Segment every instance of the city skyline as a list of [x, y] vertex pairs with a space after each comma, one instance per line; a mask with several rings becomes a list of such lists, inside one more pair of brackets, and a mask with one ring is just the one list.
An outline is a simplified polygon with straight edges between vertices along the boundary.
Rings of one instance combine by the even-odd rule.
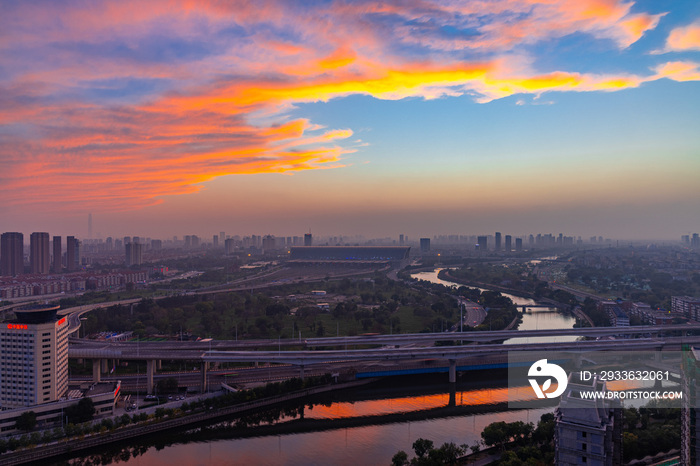
[[483, 3], [410, 2], [268, 2], [219, 4], [100, 2], [89, 8], [74, 2], [3, 4], [0, 41], [0, 213], [6, 221], [2, 230], [88, 237], [88, 215], [92, 214], [92, 237], [134, 235], [166, 237], [219, 232], [324, 235], [408, 236], [413, 239], [440, 234], [527, 234], [536, 232], [629, 239], [677, 239], [700, 229], [697, 208], [700, 156], [700, 6], [695, 2], [673, 2], [594, 0], [546, 3], [528, 0]]

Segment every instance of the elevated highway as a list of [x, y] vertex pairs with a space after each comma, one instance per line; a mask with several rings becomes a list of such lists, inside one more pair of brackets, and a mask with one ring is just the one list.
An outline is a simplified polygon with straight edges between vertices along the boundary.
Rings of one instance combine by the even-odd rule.
[[432, 345], [439, 341], [489, 342], [498, 342], [510, 339], [561, 336], [574, 336], [592, 338], [598, 338], [615, 336], [648, 337], [677, 333], [686, 334], [695, 332], [700, 333], [700, 325], [669, 325], [659, 326], [605, 327], [564, 329], [520, 330], [511, 330], [480, 332], [452, 332], [382, 335], [345, 336], [339, 337], [311, 338], [302, 340], [292, 339], [221, 340], [203, 341], [134, 342], [113, 342], [101, 340], [70, 339], [70, 350], [128, 350], [130, 355], [138, 350], [146, 354], [154, 350], [162, 353], [169, 352], [203, 352], [215, 350], [250, 350], [258, 348], [279, 348], [288, 346], [312, 348], [325, 347], [350, 348], [360, 346], [381, 346]]
[[153, 379], [157, 362], [161, 360], [179, 360], [198, 361], [201, 366], [202, 388], [206, 388], [209, 363], [218, 362], [263, 362], [293, 365], [299, 367], [299, 374], [303, 378], [305, 366], [322, 363], [346, 363], [356, 361], [415, 361], [429, 359], [437, 359], [449, 362], [449, 382], [455, 382], [457, 361], [468, 358], [478, 361], [482, 358], [505, 354], [512, 351], [572, 351], [581, 352], [626, 350], [680, 350], [683, 345], [700, 345], [700, 336], [673, 336], [661, 338], [648, 338], [605, 340], [591, 340], [555, 343], [547, 343], [545, 348], [542, 343], [524, 343], [509, 345], [489, 344], [454, 346], [324, 350], [282, 351], [280, 347], [275, 351], [234, 351], [185, 349], [178, 350], [158, 348], [157, 343], [149, 345], [141, 344], [130, 344], [108, 345], [102, 348], [83, 348], [69, 347], [69, 357], [93, 359], [93, 380], [99, 381], [103, 365], [102, 361], [110, 359], [147, 360], [147, 379], [149, 394], [153, 388]]

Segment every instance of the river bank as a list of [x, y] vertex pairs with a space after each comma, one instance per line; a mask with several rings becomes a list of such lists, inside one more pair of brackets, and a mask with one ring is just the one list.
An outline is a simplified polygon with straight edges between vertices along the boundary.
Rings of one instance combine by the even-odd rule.
[[126, 426], [119, 429], [83, 437], [63, 440], [53, 444], [30, 447], [22, 450], [5, 453], [0, 456], [0, 463], [4, 465], [16, 465], [45, 460], [49, 458], [56, 457], [109, 444], [199, 423], [212, 421], [227, 416], [236, 415], [313, 395], [356, 387], [374, 382], [373, 378], [353, 381], [310, 388], [268, 398], [242, 403], [228, 407], [190, 414], [182, 415], [172, 418], [159, 420], [155, 419], [143, 424]]

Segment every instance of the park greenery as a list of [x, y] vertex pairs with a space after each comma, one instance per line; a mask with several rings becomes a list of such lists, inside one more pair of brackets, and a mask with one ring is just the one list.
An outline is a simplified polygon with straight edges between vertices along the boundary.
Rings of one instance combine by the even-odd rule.
[[[147, 298], [133, 306], [114, 306], [89, 312], [84, 323], [86, 334], [132, 331], [138, 337], [160, 335], [167, 337], [228, 339], [241, 338], [302, 338], [332, 335], [356, 335], [364, 333], [409, 333], [445, 331], [459, 321], [459, 310], [454, 290], [442, 285], [425, 282], [409, 283], [390, 280], [379, 274], [370, 279], [346, 279], [310, 284], [300, 284], [277, 286], [264, 291], [172, 296], [156, 300]], [[496, 292], [481, 292], [464, 288], [457, 293], [470, 298], [491, 309], [486, 321], [479, 329], [504, 329], [517, 315], [517, 310], [510, 301]], [[325, 313], [309, 295], [312, 290], [320, 288], [327, 292], [330, 309]]]
[[624, 409], [622, 414], [623, 426], [622, 442], [625, 461], [642, 458], [648, 455], [653, 455], [675, 449], [680, 449], [681, 443], [681, 409], [662, 406], [655, 407], [654, 402], [645, 407]]

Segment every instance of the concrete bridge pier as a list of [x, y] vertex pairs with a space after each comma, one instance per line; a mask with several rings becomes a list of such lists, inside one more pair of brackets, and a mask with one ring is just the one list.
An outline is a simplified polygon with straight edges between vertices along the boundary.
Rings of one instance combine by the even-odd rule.
[[147, 360], [147, 394], [153, 394], [154, 384], [154, 374], [155, 370], [156, 360]]
[[454, 359], [449, 359], [449, 382], [453, 384], [454, 383], [456, 383], [456, 360]]
[[201, 387], [199, 392], [204, 393], [208, 390], [207, 381], [208, 362], [204, 361], [201, 366]]
[[92, 360], [93, 372], [93, 382], [97, 383], [101, 382], [101, 364], [102, 360], [98, 359], [94, 359]]
[[108, 365], [108, 360], [106, 359], [101, 359], [101, 373], [105, 374], [109, 372]]

